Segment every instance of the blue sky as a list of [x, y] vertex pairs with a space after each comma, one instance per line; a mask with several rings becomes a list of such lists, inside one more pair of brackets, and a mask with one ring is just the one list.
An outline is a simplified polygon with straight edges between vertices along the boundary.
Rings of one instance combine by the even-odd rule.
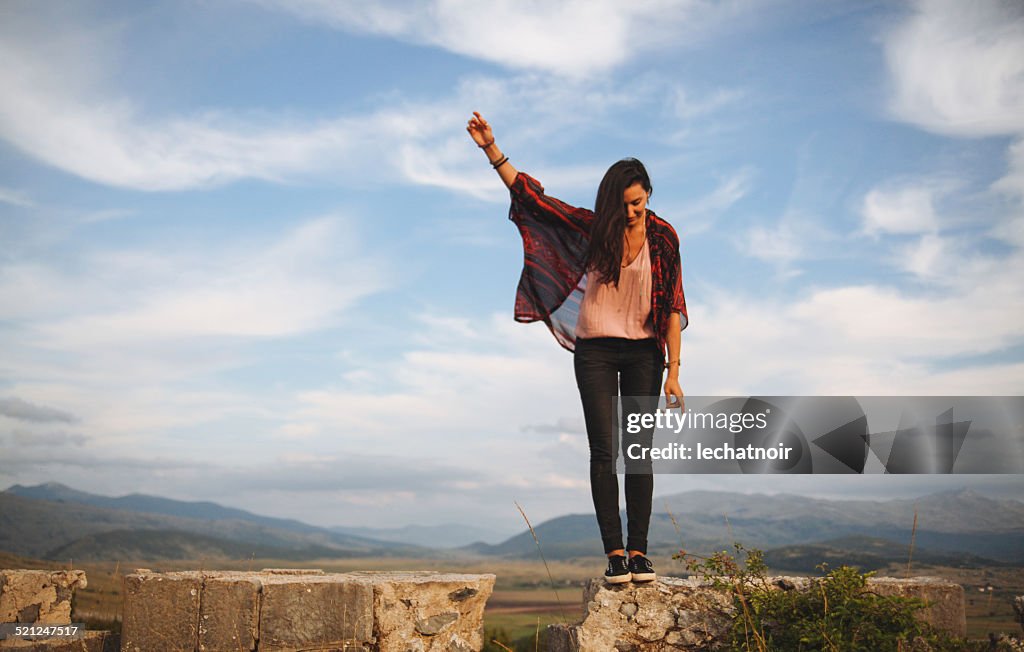
[[[504, 187], [463, 130], [472, 110], [482, 111], [511, 160], [562, 200], [589, 207], [604, 169], [621, 156], [643, 159], [655, 185], [651, 206], [681, 233], [690, 326], [684, 334], [682, 384], [687, 394], [1022, 395], [1024, 388], [1024, 7], [1018, 2], [647, 1], [336, 3], [310, 0], [4, 3], [0, 11], [0, 371], [0, 486], [56, 480], [99, 493], [141, 492], [207, 500], [326, 525], [470, 522], [509, 532], [518, 528], [517, 499], [535, 521], [570, 511], [590, 511], [585, 436], [570, 360], [541, 325], [515, 324], [511, 310], [522, 255]], [[1024, 489], [1019, 477], [889, 478], [712, 478], [658, 478], [658, 493], [699, 487], [836, 496], [914, 495], [968, 484], [1009, 496]]]

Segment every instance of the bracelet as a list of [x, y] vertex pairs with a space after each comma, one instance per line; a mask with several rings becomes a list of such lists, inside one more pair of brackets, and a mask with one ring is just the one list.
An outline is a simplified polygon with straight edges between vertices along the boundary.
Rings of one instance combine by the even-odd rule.
[[507, 154], [497, 161], [491, 163], [493, 168], [496, 170], [504, 164], [509, 161]]
[[670, 366], [674, 364], [676, 365], [680, 365], [680, 360], [678, 359], [676, 360], [667, 362], [664, 366], [667, 370]]
[[494, 144], [495, 140], [493, 138], [492, 140], [486, 143], [477, 146], [483, 149], [484, 149]]

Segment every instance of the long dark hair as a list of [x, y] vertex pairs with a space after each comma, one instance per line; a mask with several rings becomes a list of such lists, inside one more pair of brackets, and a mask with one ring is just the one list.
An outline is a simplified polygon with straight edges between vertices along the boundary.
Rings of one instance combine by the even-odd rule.
[[595, 203], [595, 217], [591, 229], [591, 236], [586, 259], [586, 269], [597, 271], [600, 282], [605, 283], [613, 282], [617, 286], [619, 280], [623, 250], [623, 236], [626, 225], [626, 211], [623, 199], [624, 191], [638, 181], [649, 196], [652, 191], [649, 176], [643, 164], [635, 158], [625, 158], [612, 165], [605, 174], [599, 186]]

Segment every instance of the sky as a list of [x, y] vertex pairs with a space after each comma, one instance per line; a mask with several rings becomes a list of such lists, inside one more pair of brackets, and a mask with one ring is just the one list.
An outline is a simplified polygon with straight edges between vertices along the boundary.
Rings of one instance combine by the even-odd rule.
[[[602, 173], [622, 156], [641, 158], [653, 178], [651, 208], [679, 231], [690, 324], [683, 336], [681, 383], [687, 395], [1021, 396], [1024, 392], [1024, 3], [1005, 1], [674, 0], [331, 2], [324, 0], [214, 0], [48, 3], [14, 0], [0, 4], [0, 320], [0, 486], [56, 481], [101, 494], [144, 493], [223, 504], [321, 525], [395, 526], [459, 521], [506, 533], [522, 529], [517, 500], [534, 523], [566, 513], [591, 511], [586, 436], [571, 361], [543, 325], [514, 323], [511, 312], [523, 256], [505, 188], [464, 130], [472, 111], [481, 111], [513, 164], [540, 180], [549, 195], [590, 208]], [[655, 495], [697, 488], [837, 497], [889, 498], [969, 486], [1000, 496], [1024, 496], [1022, 476], [658, 476]]]

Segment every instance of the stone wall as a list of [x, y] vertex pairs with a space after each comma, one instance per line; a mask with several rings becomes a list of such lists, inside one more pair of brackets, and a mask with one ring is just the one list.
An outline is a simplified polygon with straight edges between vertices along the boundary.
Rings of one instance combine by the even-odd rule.
[[125, 576], [122, 648], [125, 652], [176, 651], [264, 651], [268, 652], [345, 650], [373, 652], [469, 652], [483, 647], [483, 608], [494, 586], [495, 575], [442, 574], [427, 572], [360, 572], [329, 574], [317, 571], [267, 569], [259, 572], [193, 571], [167, 573], [138, 572]]
[[[601, 579], [590, 580], [584, 589], [584, 615], [581, 622], [573, 625], [553, 625], [548, 628], [549, 652], [651, 652], [718, 649], [728, 638], [733, 612], [732, 602], [705, 579], [664, 577], [651, 584], [608, 585]], [[957, 584], [934, 578], [917, 578], [905, 580], [890, 578], [874, 578], [869, 580], [872, 590], [883, 595], [899, 595], [923, 599], [932, 605], [919, 616], [924, 620], [957, 636], [965, 636], [966, 626], [963, 588]], [[772, 578], [781, 585], [795, 588], [806, 584], [807, 578]]]
[[[66, 625], [71, 623], [72, 602], [74, 590], [87, 586], [86, 572], [79, 570], [54, 571], [17, 569], [13, 570], [0, 570], [0, 623], [13, 623], [39, 625]], [[117, 648], [117, 637], [106, 631], [86, 631], [76, 638], [51, 638], [32, 640], [11, 637], [0, 641], [0, 649], [15, 649], [19, 652], [114, 652]]]
[[76, 588], [84, 588], [87, 584], [85, 572], [80, 570], [57, 571], [41, 570], [0, 570], [0, 623], [19, 623], [64, 624], [70, 623], [72, 595]]
[[[369, 652], [469, 652], [483, 648], [483, 611], [494, 585], [495, 575], [442, 574], [429, 572], [358, 572], [327, 574], [317, 570], [264, 569], [258, 572], [213, 571], [153, 572], [143, 569], [124, 577], [124, 615], [120, 649], [125, 652], [224, 651], [270, 652], [347, 650]], [[713, 649], [727, 638], [732, 616], [732, 603], [705, 579], [664, 577], [651, 584], [606, 585], [602, 579], [591, 580], [584, 589], [584, 616], [580, 623], [548, 628], [550, 652], [642, 652]], [[70, 619], [73, 589], [87, 585], [84, 571], [0, 570], [0, 622], [67, 624]], [[965, 634], [964, 594], [961, 586], [936, 578], [872, 578], [871, 589], [879, 594], [918, 597], [930, 604], [919, 617], [960, 637]], [[0, 642], [0, 648], [31, 652], [114, 652], [117, 639], [106, 632], [87, 632], [81, 639], [32, 641], [10, 639]], [[779, 586], [800, 587], [807, 578], [772, 578]]]

